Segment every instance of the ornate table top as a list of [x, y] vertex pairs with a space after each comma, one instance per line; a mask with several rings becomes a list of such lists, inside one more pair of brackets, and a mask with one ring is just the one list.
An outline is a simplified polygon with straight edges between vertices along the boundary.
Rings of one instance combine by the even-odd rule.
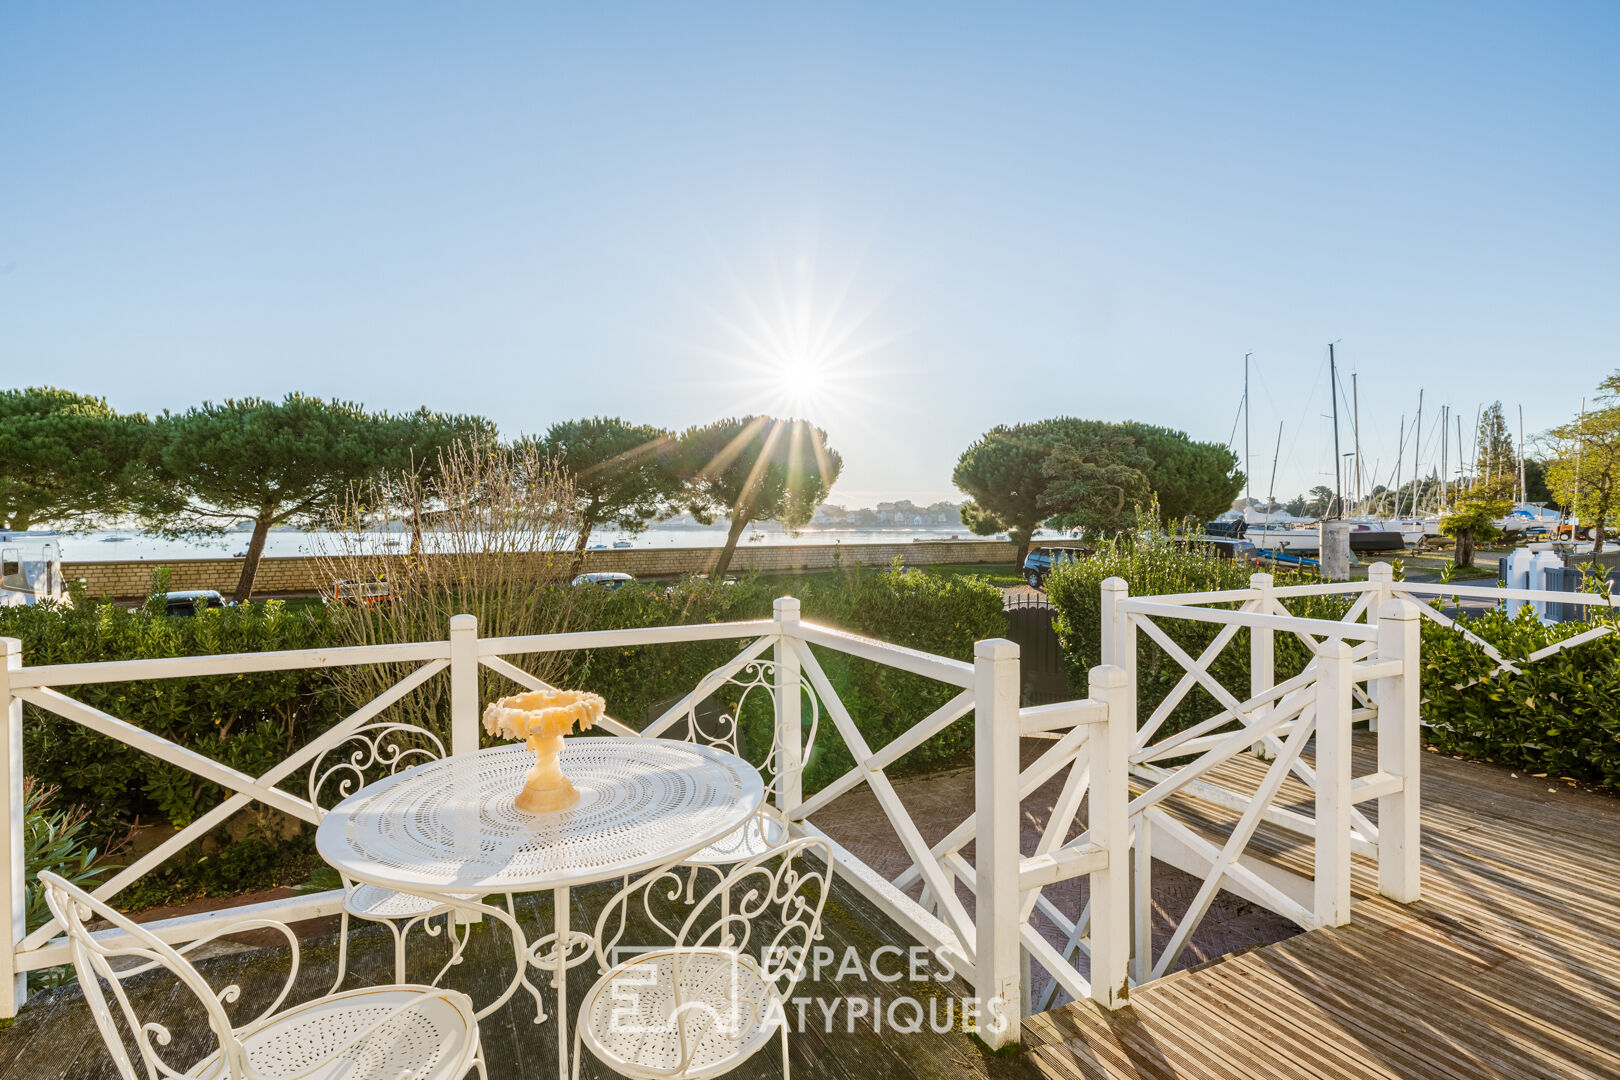
[[608, 880], [657, 866], [725, 837], [745, 823], [764, 798], [758, 771], [740, 758], [712, 747], [661, 739], [622, 737], [568, 738], [561, 753], [561, 767], [580, 792], [580, 802], [569, 811], [529, 815], [512, 804], [535, 757], [522, 745], [495, 747], [419, 765], [358, 791], [327, 813], [317, 830], [317, 850], [328, 863], [355, 880], [404, 891], [462, 894], [529, 891]]

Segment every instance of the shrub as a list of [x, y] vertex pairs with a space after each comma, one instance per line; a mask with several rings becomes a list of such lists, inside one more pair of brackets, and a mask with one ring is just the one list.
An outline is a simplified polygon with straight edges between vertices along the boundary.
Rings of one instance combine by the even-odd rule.
[[[1422, 648], [1425, 741], [1442, 752], [1534, 772], [1620, 787], [1620, 639], [1612, 633], [1521, 666], [1521, 673], [1493, 673], [1497, 664], [1459, 632], [1424, 620]], [[1599, 621], [1544, 625], [1528, 605], [1512, 617], [1500, 608], [1458, 619], [1459, 624], [1496, 647], [1509, 660], [1522, 661], [1533, 652], [1595, 627]]]
[[[61, 687], [70, 696], [248, 774], [258, 776], [341, 718], [355, 704], [325, 669], [304, 670]], [[325, 609], [309, 606], [295, 610], [273, 600], [176, 617], [91, 602], [79, 594], [74, 605], [0, 608], [0, 635], [22, 638], [28, 665], [82, 663], [143, 658], [318, 648], [349, 643]], [[158, 821], [183, 826], [218, 803], [224, 794], [217, 785], [41, 709], [25, 706], [25, 757], [30, 773], [89, 811], [88, 832], [99, 839], [119, 834], [132, 823]], [[999, 590], [983, 579], [893, 570], [830, 575], [806, 581], [800, 592], [806, 618], [956, 658], [971, 659], [973, 641], [1005, 633]], [[604, 693], [612, 714], [638, 727], [656, 706], [678, 698], [741, 648], [741, 642], [723, 641], [578, 652], [558, 658], [557, 681]], [[576, 589], [574, 628], [601, 629], [768, 618], [773, 598], [789, 588], [748, 579], [731, 586], [693, 579], [676, 586], [638, 585], [619, 590]], [[952, 689], [916, 676], [822, 652], [822, 663], [871, 744], [878, 747], [949, 698]], [[963, 724], [907, 757], [912, 768], [951, 758], [972, 742]], [[829, 721], [809, 781], [812, 785], [848, 766], [849, 759]], [[491, 681], [483, 693], [510, 692]]]
[[[808, 578], [789, 589], [750, 578], [728, 586], [692, 578], [673, 588], [640, 584], [597, 594], [580, 605], [575, 622], [598, 629], [769, 618], [774, 598], [788, 590], [800, 597], [804, 619], [952, 658], [971, 661], [974, 641], [1006, 633], [1001, 591], [983, 578], [934, 574], [895, 567], [879, 573], [854, 572]], [[565, 679], [571, 685], [587, 687], [606, 697], [609, 713], [637, 727], [692, 688], [702, 677], [741, 651], [741, 641], [719, 641], [592, 651], [573, 654]], [[923, 677], [813, 646], [832, 685], [871, 746], [878, 748], [950, 699], [958, 690]], [[854, 761], [829, 718], [823, 715], [815, 752], [806, 769], [805, 790], [814, 790], [848, 769]], [[899, 771], [926, 769], [957, 758], [972, 746], [971, 724], [962, 721], [905, 757]], [[767, 738], [762, 698], [760, 709], [742, 718], [745, 738]], [[718, 696], [729, 707], [735, 692]]]
[[[314, 670], [62, 686], [62, 693], [252, 775], [258, 775], [337, 719], [337, 704], [329, 690], [328, 673]], [[208, 610], [191, 617], [172, 617], [90, 601], [80, 593], [71, 607], [51, 605], [0, 608], [0, 635], [22, 638], [28, 665], [86, 663], [147, 658], [315, 648], [330, 644], [330, 630], [320, 609], [293, 612], [276, 600]], [[183, 825], [220, 801], [220, 788], [176, 766], [112, 741], [71, 720], [25, 705], [25, 763], [41, 784], [59, 789], [65, 802], [84, 805], [90, 813], [89, 831], [100, 837], [113, 836], [135, 821], [157, 819]]]

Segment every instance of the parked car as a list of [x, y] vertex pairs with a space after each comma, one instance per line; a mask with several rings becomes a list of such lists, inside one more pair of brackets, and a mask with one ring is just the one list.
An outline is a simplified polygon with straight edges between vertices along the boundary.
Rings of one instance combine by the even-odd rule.
[[391, 582], [375, 578], [367, 580], [343, 580], [335, 581], [329, 594], [323, 598], [328, 604], [334, 603], [352, 606], [364, 604], [369, 607], [390, 603], [392, 596]]
[[1031, 550], [1024, 561], [1023, 568], [1025, 579], [1032, 588], [1043, 589], [1046, 577], [1053, 567], [1063, 562], [1076, 560], [1091, 553], [1090, 549], [1078, 547], [1062, 547], [1045, 546]]
[[573, 586], [590, 585], [597, 585], [612, 591], [636, 582], [636, 578], [631, 574], [620, 572], [588, 572], [575, 577], [572, 582]]
[[229, 604], [217, 590], [184, 590], [166, 592], [165, 597], [165, 614], [169, 616], [191, 616], [199, 613], [203, 608], [224, 608]]

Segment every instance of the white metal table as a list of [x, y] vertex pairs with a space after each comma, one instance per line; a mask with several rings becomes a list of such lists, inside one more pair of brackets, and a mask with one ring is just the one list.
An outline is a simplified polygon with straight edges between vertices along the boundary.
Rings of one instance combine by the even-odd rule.
[[[763, 802], [763, 784], [757, 771], [743, 759], [706, 745], [638, 737], [576, 737], [565, 741], [560, 764], [582, 797], [569, 811], [536, 815], [517, 810], [513, 801], [535, 756], [519, 743], [425, 763], [363, 788], [331, 810], [318, 827], [316, 842], [321, 857], [355, 881], [440, 900], [464, 912], [489, 915], [512, 931], [518, 974], [499, 998], [479, 1012], [480, 1019], [503, 1005], [522, 984], [537, 1001], [536, 1023], [546, 1019], [540, 992], [526, 977], [529, 964], [550, 969], [557, 996], [560, 1075], [567, 1078], [566, 968], [589, 955], [590, 935], [569, 931], [569, 888], [613, 879], [662, 866], [701, 849], [741, 827]], [[484, 902], [484, 896], [548, 890], [554, 893], [554, 932], [529, 943], [514, 913]]]

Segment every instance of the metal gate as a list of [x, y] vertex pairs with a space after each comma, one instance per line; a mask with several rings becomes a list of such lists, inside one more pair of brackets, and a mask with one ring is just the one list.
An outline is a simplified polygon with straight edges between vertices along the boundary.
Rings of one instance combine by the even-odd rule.
[[1068, 700], [1074, 696], [1069, 685], [1068, 670], [1053, 623], [1055, 609], [1043, 596], [1024, 593], [1007, 596], [1005, 604], [1009, 638], [1020, 646], [1021, 706], [1038, 705]]

